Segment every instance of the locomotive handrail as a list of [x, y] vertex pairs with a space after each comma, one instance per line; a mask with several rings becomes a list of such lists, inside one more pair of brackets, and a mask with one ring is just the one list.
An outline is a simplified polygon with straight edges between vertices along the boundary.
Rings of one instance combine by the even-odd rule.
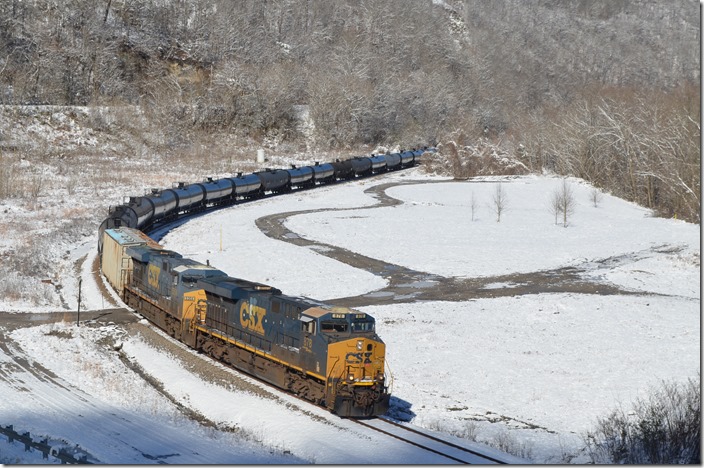
[[[334, 363], [330, 370], [328, 375], [326, 377], [326, 388], [327, 386], [327, 382], [332, 380], [333, 379], [332, 375], [335, 368], [340, 359], [339, 355], [337, 359]], [[332, 404], [334, 405], [335, 398], [337, 394], [337, 385], [333, 386], [332, 387], [331, 395], [332, 399]], [[340, 384], [338, 381], [338, 385]]]
[[[392, 393], [392, 389], [394, 380], [393, 374], [391, 371], [389, 364], [388, 359], [384, 358], [384, 374], [386, 374], [388, 370], [389, 379], [388, 380], [389, 384], [387, 387], [388, 393]], [[387, 381], [386, 375], [385, 377], [385, 381]]]

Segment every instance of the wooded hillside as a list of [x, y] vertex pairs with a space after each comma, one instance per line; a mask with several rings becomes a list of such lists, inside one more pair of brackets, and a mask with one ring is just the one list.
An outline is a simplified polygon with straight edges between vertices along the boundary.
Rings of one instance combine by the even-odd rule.
[[531, 0], [413, 0], [273, 1], [132, 0], [6, 0], [0, 3], [0, 105], [134, 106], [142, 110], [150, 127], [161, 133], [156, 150], [184, 148], [217, 135], [320, 149], [349, 148], [394, 143], [403, 145], [487, 141], [520, 158], [533, 170], [548, 169], [585, 178], [667, 215], [699, 220], [700, 48], [700, 6], [696, 1], [673, 0]]

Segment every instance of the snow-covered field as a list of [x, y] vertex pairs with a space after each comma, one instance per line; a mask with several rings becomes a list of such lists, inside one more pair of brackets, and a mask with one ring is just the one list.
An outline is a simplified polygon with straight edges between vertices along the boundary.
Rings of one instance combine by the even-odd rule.
[[[696, 376], [700, 365], [700, 226], [652, 217], [648, 210], [605, 194], [598, 207], [591, 206], [589, 185], [571, 178], [577, 205], [568, 227], [555, 226], [548, 200], [562, 179], [534, 176], [445, 182], [413, 170], [243, 204], [192, 220], [168, 234], [162, 243], [186, 256], [214, 265], [230, 274], [276, 286], [285, 293], [323, 300], [363, 294], [385, 287], [386, 280], [327, 258], [314, 249], [273, 240], [259, 231], [254, 220], [267, 214], [316, 209], [344, 209], [291, 216], [285, 225], [298, 235], [410, 268], [447, 277], [489, 277], [573, 266], [581, 268], [583, 278], [622, 288], [623, 295], [561, 293], [485, 298], [461, 302], [436, 301], [369, 306], [362, 309], [376, 317], [378, 332], [387, 344], [387, 359], [393, 376], [394, 414], [424, 428], [506, 446], [536, 462], [586, 462], [581, 435], [611, 410], [644, 395], [662, 379], [681, 381]], [[14, 347], [0, 348], [0, 383], [0, 423], [81, 448], [104, 463], [438, 463], [438, 458], [420, 456], [397, 442], [379, 442], [369, 432], [280, 393], [269, 397], [203, 381], [167, 353], [114, 325], [92, 328], [66, 322], [7, 331]], [[119, 301], [101, 296], [89, 270], [95, 255], [94, 238], [70, 249], [70, 258], [82, 260], [83, 309], [99, 310]], [[0, 462], [42, 463], [41, 455], [0, 439]], [[172, 401], [146, 383], [102, 341], [107, 336], [121, 344], [124, 355], [160, 383]], [[375, 185], [394, 181], [418, 183], [390, 188], [386, 193], [405, 202], [394, 207], [374, 208], [377, 200], [363, 191]], [[490, 201], [499, 180], [508, 197], [508, 209], [497, 224]], [[194, 411], [220, 429], [197, 424], [176, 408], [173, 400]], [[69, 282], [62, 295], [75, 310], [77, 292]], [[488, 287], [498, 289], [510, 286], [497, 281]], [[479, 202], [471, 220], [471, 199]], [[13, 310], [13, 304], [4, 302], [0, 310]]]

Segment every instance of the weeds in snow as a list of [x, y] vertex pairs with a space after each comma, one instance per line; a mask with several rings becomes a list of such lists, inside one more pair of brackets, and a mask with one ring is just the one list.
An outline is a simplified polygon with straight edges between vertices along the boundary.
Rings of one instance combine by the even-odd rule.
[[653, 390], [647, 398], [637, 400], [629, 412], [621, 408], [615, 410], [605, 418], [599, 418], [596, 429], [585, 436], [588, 453], [593, 463], [640, 464], [701, 464], [701, 406], [700, 375], [695, 379], [690, 379], [682, 385], [674, 383], [663, 382], [659, 388]]
[[514, 435], [507, 431], [503, 431], [494, 435], [493, 438], [485, 442], [486, 444], [499, 450], [505, 453], [507, 453], [523, 459], [531, 459], [532, 455], [532, 444], [528, 442], [519, 442]]

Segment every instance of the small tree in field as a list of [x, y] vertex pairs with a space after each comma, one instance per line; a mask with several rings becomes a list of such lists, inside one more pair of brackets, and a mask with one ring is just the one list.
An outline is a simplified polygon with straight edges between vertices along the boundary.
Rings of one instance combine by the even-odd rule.
[[592, 203], [594, 207], [598, 207], [599, 204], [602, 200], [603, 196], [601, 192], [598, 188], [594, 187], [593, 187], [590, 193], [590, 200]]
[[472, 192], [470, 201], [471, 215], [471, 220], [475, 222], [475, 215], [478, 209], [478, 202], [475, 196], [475, 194], [473, 190]]
[[550, 211], [555, 215], [555, 224], [558, 224], [558, 218], [562, 218], [563, 227], [567, 227], [569, 217], [574, 211], [576, 204], [573, 191], [570, 185], [567, 183], [566, 179], [563, 179], [561, 186], [555, 189], [550, 200]]
[[506, 193], [501, 183], [496, 185], [494, 193], [492, 198], [493, 204], [493, 209], [497, 216], [497, 222], [501, 222], [501, 215], [507, 208], [508, 201]]

